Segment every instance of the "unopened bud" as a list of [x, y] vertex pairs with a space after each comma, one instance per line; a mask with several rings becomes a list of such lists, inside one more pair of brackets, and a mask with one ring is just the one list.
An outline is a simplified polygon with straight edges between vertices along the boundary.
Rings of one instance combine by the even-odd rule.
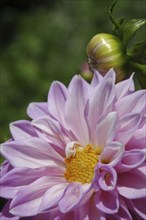
[[[114, 68], [115, 70], [119, 71], [123, 74], [123, 70], [122, 72], [123, 67], [127, 61], [127, 56], [122, 46], [122, 41], [121, 43], [120, 39], [113, 35], [104, 33], [102, 33], [94, 36], [90, 41], [87, 46], [88, 63], [91, 71], [98, 70], [102, 74], [104, 75], [110, 68]], [[123, 76], [120, 76], [121, 79], [124, 78]]]

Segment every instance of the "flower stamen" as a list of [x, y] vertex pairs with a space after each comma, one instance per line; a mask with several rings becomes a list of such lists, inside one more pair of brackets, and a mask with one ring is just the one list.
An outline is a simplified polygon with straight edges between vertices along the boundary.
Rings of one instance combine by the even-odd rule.
[[81, 149], [80, 148], [76, 150], [76, 154], [67, 159], [65, 159], [66, 165], [66, 170], [64, 174], [64, 178], [65, 177], [67, 181], [72, 182], [79, 182], [83, 184], [85, 183], [89, 183], [92, 181], [94, 174], [94, 169], [99, 159], [98, 159], [101, 152], [101, 148], [97, 147], [93, 148], [91, 145], [87, 145], [85, 148]]

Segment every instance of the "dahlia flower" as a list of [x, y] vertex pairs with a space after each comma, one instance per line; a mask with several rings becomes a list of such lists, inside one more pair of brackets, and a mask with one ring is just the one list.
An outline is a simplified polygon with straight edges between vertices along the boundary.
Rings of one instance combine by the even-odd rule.
[[1, 145], [1, 153], [6, 159], [2, 166], [1, 175], [1, 197], [9, 199], [1, 214], [1, 220], [9, 219], [14, 220], [22, 219], [29, 220], [119, 220], [133, 220], [145, 219], [146, 210], [145, 205], [146, 194], [145, 183], [145, 124], [146, 94], [146, 90], [134, 91], [133, 75], [132, 77], [115, 85], [115, 74], [112, 69], [103, 77], [96, 71], [90, 85], [80, 76], [74, 76], [67, 89], [62, 83], [56, 81], [52, 83], [48, 96], [48, 101], [40, 103], [31, 103], [28, 107], [27, 112], [31, 120], [22, 120], [11, 123], [10, 128], [12, 138]]

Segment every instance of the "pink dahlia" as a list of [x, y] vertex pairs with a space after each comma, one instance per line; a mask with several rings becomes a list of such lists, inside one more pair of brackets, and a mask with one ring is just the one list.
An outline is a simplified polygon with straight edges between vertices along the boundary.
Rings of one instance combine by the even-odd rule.
[[105, 77], [100, 76], [96, 71], [90, 85], [79, 76], [74, 76], [67, 89], [61, 82], [53, 82], [48, 95], [48, 101], [43, 103], [31, 103], [28, 107], [27, 113], [32, 119], [31, 121], [23, 120], [11, 123], [10, 128], [12, 139], [2, 144], [1, 149], [1, 153], [6, 159], [2, 167], [1, 176], [1, 196], [9, 200], [1, 213], [1, 220], [11, 219], [38, 220], [138, 220], [146, 218], [145, 197], [146, 199], [145, 178], [145, 127], [146, 91], [142, 90], [134, 92], [133, 75], [129, 79], [121, 82], [115, 85], [115, 74], [113, 70], [110, 70]]

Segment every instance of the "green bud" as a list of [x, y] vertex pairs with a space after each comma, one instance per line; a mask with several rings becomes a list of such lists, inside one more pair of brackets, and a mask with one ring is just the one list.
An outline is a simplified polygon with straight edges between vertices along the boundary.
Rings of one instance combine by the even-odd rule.
[[[90, 41], [87, 46], [88, 63], [90, 67], [91, 71], [92, 71], [95, 69], [99, 71], [104, 75], [110, 68], [114, 68], [115, 70], [119, 71], [123, 74], [123, 70], [122, 72], [123, 67], [127, 61], [127, 57], [126, 53], [123, 48], [122, 43], [120, 40], [120, 39], [113, 35], [105, 33], [101, 33], [94, 36]], [[117, 80], [119, 81], [124, 77], [122, 76]]]

